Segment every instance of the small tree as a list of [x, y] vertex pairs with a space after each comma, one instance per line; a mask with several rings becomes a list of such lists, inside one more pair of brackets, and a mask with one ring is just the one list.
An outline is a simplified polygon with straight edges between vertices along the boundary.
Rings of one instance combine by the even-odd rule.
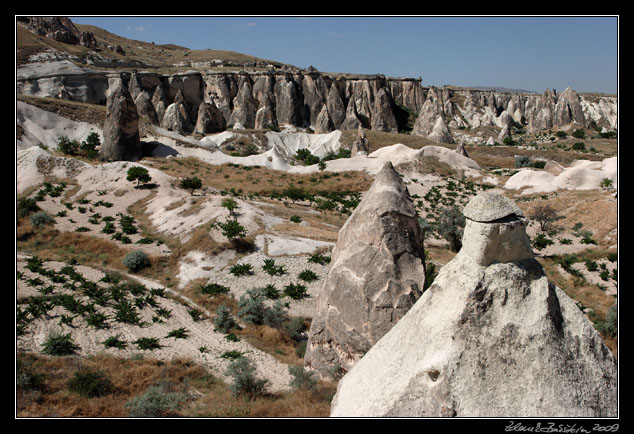
[[436, 228], [439, 234], [449, 242], [451, 251], [457, 252], [462, 248], [462, 239], [465, 223], [465, 218], [462, 212], [455, 206], [450, 208], [443, 208], [439, 216]]
[[230, 388], [234, 396], [243, 395], [250, 400], [265, 394], [269, 384], [269, 380], [265, 379], [256, 379], [255, 374], [256, 368], [248, 358], [242, 356], [233, 361], [229, 366], [226, 372], [233, 380]]
[[293, 377], [290, 382], [290, 386], [295, 390], [302, 389], [313, 391], [317, 383], [316, 376], [315, 372], [311, 371], [307, 371], [303, 366], [295, 365], [289, 365], [288, 370], [292, 377]]
[[99, 134], [95, 132], [91, 132], [86, 139], [86, 140], [81, 143], [80, 149], [83, 154], [90, 158], [96, 158], [98, 155], [97, 147], [101, 145]]
[[550, 205], [539, 205], [535, 207], [529, 216], [538, 222], [540, 226], [540, 230], [543, 232], [549, 230], [551, 224], [556, 221], [562, 218], [556, 212]]
[[247, 232], [245, 228], [235, 219], [230, 219], [223, 223], [217, 223], [217, 225], [221, 230], [224, 236], [232, 243], [236, 238], [241, 238], [246, 236]]
[[122, 261], [123, 265], [127, 267], [130, 271], [135, 272], [140, 270], [151, 265], [150, 261], [147, 255], [143, 251], [137, 250], [138, 251], [133, 251], [126, 255]]
[[215, 312], [215, 316], [213, 322], [216, 331], [224, 333], [228, 333], [230, 330], [238, 327], [237, 323], [233, 317], [228, 307], [224, 305], [219, 305]]
[[126, 179], [131, 182], [137, 181], [137, 188], [140, 183], [146, 183], [150, 181], [151, 177], [147, 169], [143, 167], [137, 166], [133, 166], [128, 170]]
[[221, 205], [221, 206], [229, 211], [231, 217], [235, 214], [232, 212], [238, 208], [238, 204], [236, 200], [232, 198], [226, 198], [222, 200]]
[[195, 190], [196, 190], [202, 187], [202, 182], [198, 177], [194, 176], [195, 177], [190, 177], [182, 179], [180, 182], [180, 187], [189, 191], [191, 195], [193, 195]]
[[80, 144], [75, 140], [70, 140], [65, 136], [61, 136], [58, 140], [58, 144], [57, 149], [61, 152], [68, 155], [76, 155], [80, 148]]

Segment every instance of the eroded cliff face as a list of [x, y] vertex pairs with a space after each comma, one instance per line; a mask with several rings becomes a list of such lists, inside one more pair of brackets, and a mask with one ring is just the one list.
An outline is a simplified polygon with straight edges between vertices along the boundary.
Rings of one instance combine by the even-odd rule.
[[421, 79], [403, 78], [388, 78], [382, 75], [373, 75], [349, 77], [335, 76], [312, 70], [293, 70], [271, 69], [267, 71], [201, 72], [195, 71], [166, 75], [154, 72], [112, 73], [75, 67], [68, 70], [49, 68], [47, 73], [35, 70], [17, 70], [17, 94], [66, 99], [95, 104], [105, 104], [113, 76], [122, 79], [135, 101], [140, 97], [143, 106], [140, 112], [146, 114], [149, 121], [158, 125], [167, 124], [163, 119], [168, 108], [180, 94], [189, 125], [181, 129], [187, 133], [195, 130], [201, 104], [213, 104], [222, 117], [216, 119], [215, 124], [248, 128], [263, 128], [287, 125], [312, 129], [320, 133], [361, 127], [378, 131], [397, 132], [404, 126], [398, 124], [404, 110], [417, 117], [412, 133], [442, 143], [455, 143], [451, 131], [462, 127], [473, 128], [492, 126], [510, 129], [514, 122], [524, 125], [531, 132], [560, 128], [569, 124], [588, 127], [594, 124], [607, 129], [617, 128], [617, 97], [580, 94], [569, 88], [559, 94], [548, 89], [541, 95], [443, 87], [422, 87]]

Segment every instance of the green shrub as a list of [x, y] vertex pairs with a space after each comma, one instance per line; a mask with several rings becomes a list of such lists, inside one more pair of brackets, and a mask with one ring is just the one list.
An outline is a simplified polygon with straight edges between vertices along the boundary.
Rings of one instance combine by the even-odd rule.
[[151, 350], [163, 348], [163, 347], [159, 342], [157, 338], [148, 338], [142, 337], [133, 342], [137, 347], [138, 349], [143, 350]]
[[195, 177], [191, 177], [185, 178], [181, 180], [179, 185], [180, 187], [189, 191], [192, 196], [194, 192], [194, 191], [202, 187], [202, 182], [198, 177], [194, 176]]
[[21, 218], [32, 213], [39, 211], [40, 209], [35, 200], [28, 198], [20, 198], [17, 202], [17, 218]]
[[127, 175], [126, 180], [132, 182], [137, 181], [137, 188], [140, 183], [147, 183], [152, 180], [147, 169], [143, 167], [138, 166], [134, 166], [127, 170]]
[[80, 149], [80, 145], [78, 141], [69, 139], [65, 136], [61, 136], [58, 140], [58, 144], [57, 149], [64, 154], [71, 155], [77, 155]]
[[604, 321], [600, 321], [595, 323], [596, 327], [599, 331], [608, 335], [612, 337], [616, 337], [618, 332], [618, 310], [616, 304], [609, 308]]
[[235, 350], [224, 351], [220, 356], [220, 358], [235, 360], [243, 356], [243, 353], [239, 351]]
[[318, 280], [319, 278], [317, 274], [311, 270], [307, 269], [305, 269], [299, 273], [298, 278], [302, 280], [310, 283], [311, 282]]
[[216, 283], [209, 283], [205, 285], [201, 285], [200, 290], [201, 293], [207, 295], [214, 296], [229, 293], [230, 288]]
[[100, 371], [79, 371], [74, 374], [72, 378], [68, 380], [66, 384], [69, 390], [80, 395], [80, 396], [90, 398], [104, 396], [114, 392], [114, 387], [109, 377], [104, 373]]
[[307, 289], [305, 285], [292, 283], [285, 286], [283, 292], [284, 295], [290, 298], [295, 300], [299, 300], [307, 296]]
[[250, 400], [254, 399], [265, 394], [269, 385], [269, 380], [265, 379], [256, 379], [255, 374], [256, 368], [248, 358], [244, 357], [240, 357], [231, 363], [225, 373], [232, 378], [234, 382], [230, 385], [230, 389], [234, 397], [241, 395]]
[[331, 258], [330, 256], [326, 256], [318, 253], [315, 253], [308, 258], [308, 262], [311, 263], [315, 263], [321, 265], [326, 265], [330, 263]]
[[108, 348], [113, 348], [122, 349], [126, 348], [127, 344], [128, 343], [124, 340], [120, 339], [120, 335], [116, 335], [108, 338], [104, 341], [102, 342], [105, 347]]
[[289, 384], [294, 390], [303, 389], [311, 391], [314, 390], [317, 383], [316, 374], [315, 372], [305, 370], [303, 366], [295, 365], [289, 365], [288, 370], [292, 377], [292, 378]]
[[43, 345], [42, 353], [50, 355], [60, 356], [61, 355], [69, 355], [73, 354], [81, 348], [73, 342], [72, 337], [70, 333], [66, 334], [50, 333]]
[[532, 165], [532, 160], [529, 156], [525, 155], [520, 155], [522, 156], [516, 156], [515, 159], [515, 167], [518, 168], [527, 167], [531, 167]]
[[251, 264], [245, 263], [243, 264], [236, 264], [230, 267], [230, 268], [229, 272], [235, 276], [237, 277], [245, 275], [253, 274], [252, 270], [253, 268]]
[[279, 329], [288, 319], [285, 305], [281, 301], [277, 300], [272, 307], [266, 308], [263, 317], [263, 323], [271, 327]]
[[213, 322], [216, 331], [224, 333], [228, 333], [232, 329], [239, 327], [237, 323], [231, 314], [230, 310], [227, 306], [223, 305], [219, 305], [215, 312], [215, 316]]
[[230, 219], [226, 221], [221, 223], [215, 223], [220, 228], [223, 235], [230, 241], [232, 241], [237, 238], [245, 237], [247, 233], [246, 229], [235, 219]]
[[168, 338], [172, 337], [175, 339], [187, 339], [188, 337], [188, 331], [184, 328], [180, 328], [176, 329], [169, 332], [166, 336], [166, 338]]
[[[583, 139], [585, 138], [585, 130], [582, 128], [578, 128], [580, 129], [575, 129], [572, 134], [572, 135], [574, 138]], [[574, 149], [574, 144], [573, 147]]]
[[277, 266], [274, 259], [264, 259], [264, 264], [262, 268], [266, 273], [273, 276], [278, 275], [282, 275], [286, 273], [284, 266]]
[[294, 215], [290, 217], [290, 221], [296, 223], [301, 223], [302, 221], [301, 217], [296, 215]]
[[269, 299], [274, 300], [278, 299], [282, 296], [281, 295], [280, 291], [276, 288], [274, 284], [267, 284], [267, 285], [261, 288], [260, 289], [264, 296]]
[[538, 250], [542, 250], [548, 246], [554, 244], [554, 241], [548, 238], [547, 237], [544, 233], [539, 233], [532, 241], [532, 245]]
[[136, 250], [138, 251], [133, 251], [126, 255], [122, 261], [123, 265], [127, 267], [131, 272], [136, 272], [151, 265], [150, 261], [146, 253], [142, 251]]
[[562, 139], [567, 137], [567, 133], [564, 131], [557, 131], [555, 134], [556, 137]]
[[152, 385], [141, 395], [131, 399], [125, 403], [125, 407], [128, 409], [130, 417], [144, 418], [155, 417], [164, 417], [175, 416], [180, 406], [187, 398], [186, 394], [179, 392], [168, 392], [165, 387], [160, 385]]
[[266, 311], [266, 307], [264, 303], [264, 297], [261, 291], [257, 288], [253, 288], [246, 291], [246, 293], [242, 295], [238, 301], [238, 310], [237, 315], [245, 321], [252, 324], [259, 325], [264, 324], [264, 316]]
[[586, 150], [584, 142], [577, 142], [572, 145], [572, 150], [579, 151], [584, 151]]
[[31, 214], [29, 218], [32, 226], [38, 229], [46, 225], [52, 224], [56, 221], [52, 216], [45, 211], [38, 211]]

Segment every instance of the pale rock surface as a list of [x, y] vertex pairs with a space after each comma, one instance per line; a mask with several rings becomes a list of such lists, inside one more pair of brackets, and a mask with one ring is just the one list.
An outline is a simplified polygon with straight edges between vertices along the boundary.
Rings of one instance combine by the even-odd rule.
[[369, 150], [369, 143], [365, 133], [362, 126], [360, 124], [358, 128], [358, 133], [356, 138], [352, 145], [351, 152], [351, 157], [354, 157], [358, 155], [367, 155]]
[[343, 377], [331, 405], [331, 417], [614, 417], [617, 413], [617, 366], [615, 358], [574, 301], [549, 281], [541, 265], [534, 259], [525, 229], [526, 222], [514, 203], [494, 194], [489, 193], [474, 197], [465, 209], [466, 223], [461, 251], [443, 267], [430, 287], [407, 314]]
[[406, 186], [392, 165], [388, 161], [377, 175], [375, 180], [359, 205], [339, 232], [337, 243], [332, 253], [331, 268], [324, 281], [323, 288], [317, 300], [317, 311], [311, 324], [305, 357], [305, 365], [326, 378], [337, 364], [347, 371], [387, 332], [393, 327], [414, 304], [422, 293], [425, 282], [425, 265], [421, 231], [417, 221], [417, 216]]
[[106, 160], [113, 160], [118, 161], [123, 160], [132, 161], [140, 158], [142, 153], [140, 141], [139, 128], [139, 115], [135, 104], [131, 96], [126, 87], [121, 80], [117, 80], [117, 83], [108, 98], [106, 117], [103, 128], [103, 134], [104, 140], [99, 151], [100, 157]]

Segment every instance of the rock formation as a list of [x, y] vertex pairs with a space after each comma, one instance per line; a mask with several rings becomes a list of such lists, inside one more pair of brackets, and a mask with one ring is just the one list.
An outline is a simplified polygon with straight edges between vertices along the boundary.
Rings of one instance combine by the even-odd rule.
[[356, 138], [352, 145], [351, 152], [351, 157], [359, 155], [367, 155], [369, 151], [369, 143], [363, 128], [360, 124], [358, 128], [358, 133]]
[[196, 126], [195, 124], [194, 132], [200, 134], [206, 134], [225, 131], [226, 126], [225, 121], [217, 107], [212, 100], [210, 103], [204, 102], [199, 105]]
[[181, 91], [179, 90], [173, 103], [168, 106], [167, 107], [161, 121], [160, 126], [168, 130], [184, 134], [190, 131], [191, 127], [191, 121], [189, 115], [189, 111]]
[[324, 280], [323, 289], [317, 301], [317, 311], [311, 324], [305, 357], [305, 365], [327, 377], [336, 365], [348, 370], [387, 332], [394, 326], [413, 305], [423, 292], [425, 281], [425, 266], [422, 239], [416, 213], [407, 189], [394, 167], [388, 161], [382, 169], [359, 205], [339, 232], [337, 243], [332, 253], [332, 267]]
[[398, 416], [517, 417], [613, 417], [617, 415], [616, 360], [584, 314], [564, 292], [549, 282], [541, 265], [535, 260], [525, 230], [526, 222], [520, 209], [511, 201], [498, 194], [489, 192], [474, 197], [463, 210], [466, 220], [462, 248], [455, 258], [443, 267], [432, 284], [414, 306], [341, 380], [331, 406], [331, 416], [362, 417]]
[[142, 152], [141, 148], [139, 130], [139, 115], [135, 104], [126, 87], [121, 80], [115, 80], [116, 84], [107, 101], [107, 108], [106, 117], [103, 128], [103, 133], [104, 141], [99, 151], [100, 157], [106, 160], [124, 161], [134, 161], [141, 157]]

